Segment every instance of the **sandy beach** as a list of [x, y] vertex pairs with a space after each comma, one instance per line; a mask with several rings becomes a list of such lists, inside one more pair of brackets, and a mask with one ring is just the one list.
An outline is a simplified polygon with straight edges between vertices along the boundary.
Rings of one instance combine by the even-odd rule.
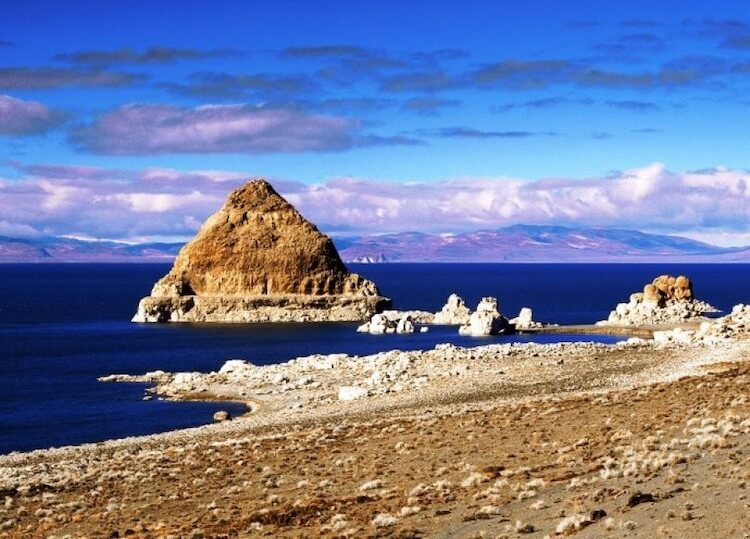
[[639, 340], [610, 345], [592, 343], [487, 345], [466, 349], [444, 344], [427, 351], [382, 353], [367, 357], [311, 356], [261, 368], [234, 360], [214, 374], [153, 373], [146, 376], [115, 376], [109, 380], [152, 380], [155, 393], [167, 398], [243, 399], [253, 411], [232, 421], [164, 434], [0, 457], [0, 536], [11, 538], [56, 537], [557, 537], [746, 537], [750, 532], [750, 501], [746, 496], [750, 469], [750, 345], [744, 324], [734, 324], [731, 339], [685, 344]]

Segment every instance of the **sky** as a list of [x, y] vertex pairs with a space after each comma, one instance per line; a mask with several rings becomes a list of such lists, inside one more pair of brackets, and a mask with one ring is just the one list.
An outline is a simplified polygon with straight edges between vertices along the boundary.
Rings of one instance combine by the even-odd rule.
[[129, 241], [188, 239], [233, 189], [251, 177], [265, 177], [323, 231], [339, 236], [411, 231], [450, 233], [520, 224], [613, 227], [682, 235], [723, 245], [750, 245], [750, 90], [750, 9], [746, 2], [601, 1], [300, 1], [60, 2], [5, 2], [0, 19], [0, 235], [20, 237], [50, 235]]

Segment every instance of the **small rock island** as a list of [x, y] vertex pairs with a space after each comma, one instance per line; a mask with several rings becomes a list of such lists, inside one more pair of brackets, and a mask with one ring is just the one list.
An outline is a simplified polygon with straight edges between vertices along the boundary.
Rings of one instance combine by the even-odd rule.
[[264, 179], [255, 179], [231, 193], [223, 207], [205, 221], [195, 237], [182, 248], [169, 272], [154, 285], [151, 295], [142, 299], [132, 320], [136, 322], [295, 322], [318, 321], [360, 321], [390, 306], [390, 300], [382, 296], [374, 283], [348, 270], [342, 261], [332, 241], [307, 220]]
[[693, 289], [693, 283], [689, 277], [685, 276], [660, 275], [643, 287], [643, 291], [631, 294], [628, 303], [619, 303], [614, 310], [610, 312], [608, 319], [597, 323], [597, 325], [608, 325], [623, 326], [672, 324], [701, 319], [706, 313], [717, 312], [716, 308], [711, 305], [696, 298]]

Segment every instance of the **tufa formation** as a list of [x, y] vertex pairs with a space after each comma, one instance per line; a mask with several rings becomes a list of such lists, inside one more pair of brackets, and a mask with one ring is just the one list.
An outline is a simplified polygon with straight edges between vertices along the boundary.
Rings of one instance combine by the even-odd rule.
[[231, 193], [221, 209], [206, 220], [194, 239], [183, 247], [168, 274], [157, 282], [149, 296], [141, 300], [133, 322], [193, 322], [354, 321], [364, 319], [390, 305], [390, 300], [381, 296], [374, 283], [348, 271], [331, 240], [308, 221], [265, 180], [257, 178]]
[[634, 293], [635, 299], [653, 302], [663, 307], [668, 301], [690, 301], [693, 297], [693, 286], [691, 280], [685, 276], [681, 276], [661, 275], [653, 280], [653, 282], [645, 285], [642, 294]]
[[459, 334], [470, 336], [485, 336], [503, 334], [511, 330], [508, 320], [500, 313], [498, 302], [495, 297], [483, 297], [479, 303], [475, 312], [470, 315], [467, 323], [459, 327]]
[[706, 313], [716, 311], [714, 307], [704, 302], [695, 299], [692, 281], [686, 276], [661, 275], [655, 278], [652, 282], [645, 285], [642, 292], [631, 293], [628, 303], [620, 303], [610, 314], [607, 320], [596, 323], [600, 325], [654, 325], [678, 323], [701, 317]]

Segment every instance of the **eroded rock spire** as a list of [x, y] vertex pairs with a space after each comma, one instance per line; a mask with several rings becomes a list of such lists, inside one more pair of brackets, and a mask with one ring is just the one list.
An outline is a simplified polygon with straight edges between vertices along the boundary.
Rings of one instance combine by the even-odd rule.
[[350, 272], [343, 263], [332, 241], [307, 220], [264, 179], [255, 179], [231, 193], [222, 208], [206, 220], [195, 237], [183, 247], [168, 274], [156, 283], [150, 296], [143, 299], [133, 320], [140, 322], [164, 321], [223, 322], [336, 320], [360, 320], [388, 305], [389, 301], [381, 296], [374, 283]]

